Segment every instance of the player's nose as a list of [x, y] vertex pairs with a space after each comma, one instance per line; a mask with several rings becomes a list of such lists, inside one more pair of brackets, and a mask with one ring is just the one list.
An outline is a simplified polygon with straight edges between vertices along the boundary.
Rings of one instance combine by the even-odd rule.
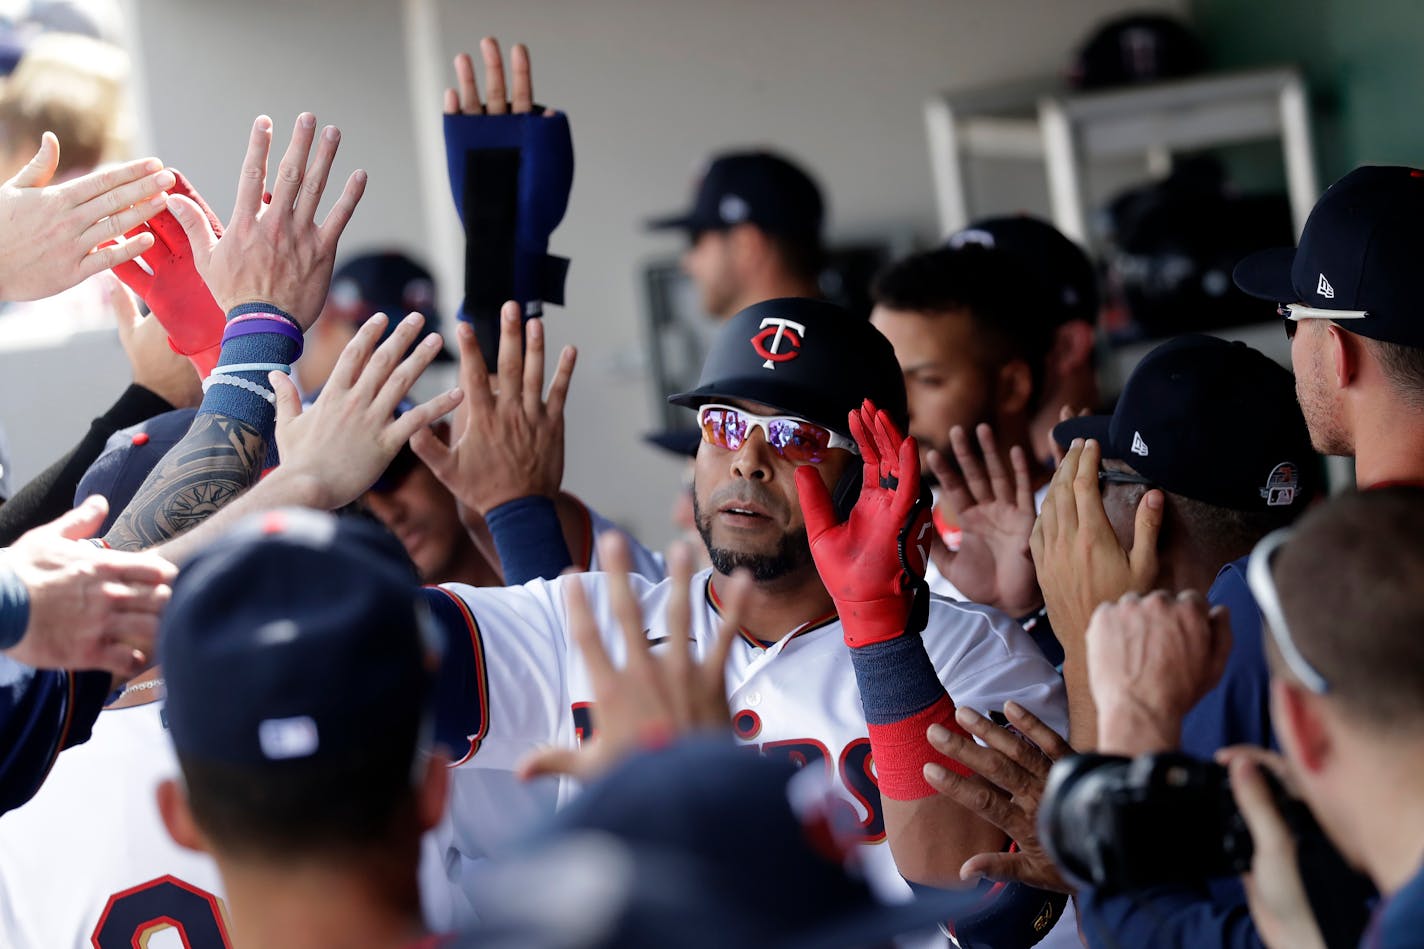
[[774, 468], [772, 462], [773, 451], [767, 442], [761, 427], [755, 427], [748, 435], [737, 450], [732, 453], [730, 467], [731, 472], [734, 477], [750, 480], [765, 481], [771, 479]]

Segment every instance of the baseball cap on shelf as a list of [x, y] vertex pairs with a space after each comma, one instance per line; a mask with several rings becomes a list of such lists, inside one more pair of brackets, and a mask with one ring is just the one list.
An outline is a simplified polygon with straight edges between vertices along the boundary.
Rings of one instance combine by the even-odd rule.
[[742, 223], [752, 223], [768, 233], [788, 237], [819, 240], [823, 223], [824, 207], [820, 189], [807, 172], [786, 157], [766, 150], [722, 154], [714, 158], [701, 178], [692, 208], [684, 213], [652, 220], [647, 224], [650, 229], [679, 229], [694, 233], [727, 229]]
[[1424, 272], [1418, 264], [1424, 257], [1424, 170], [1399, 166], [1367, 166], [1355, 169], [1330, 187], [1312, 209], [1296, 248], [1274, 248], [1245, 257], [1234, 270], [1235, 283], [1246, 293], [1289, 307], [1296, 318], [1328, 318], [1353, 333], [1386, 342], [1424, 348], [1424, 316], [1418, 311], [1424, 298]]
[[184, 408], [162, 413], [136, 425], [118, 431], [109, 437], [102, 451], [82, 476], [76, 488], [74, 502], [76, 506], [91, 495], [101, 495], [109, 501], [109, 512], [98, 533], [102, 535], [108, 531], [162, 457], [187, 434], [197, 410], [193, 408]]
[[1097, 324], [1099, 297], [1096, 274], [1090, 260], [1080, 247], [1047, 222], [1025, 214], [982, 219], [951, 235], [945, 245], [953, 249], [978, 246], [1008, 255], [1021, 265], [1029, 279], [1038, 280], [1054, 305], [1049, 316], [1054, 327], [1076, 319]]
[[669, 396], [670, 403], [695, 408], [704, 403], [732, 399], [755, 402], [804, 418], [850, 438], [848, 417], [867, 397], [888, 414], [903, 431], [908, 425], [908, 410], [902, 373], [890, 342], [864, 318], [857, 317], [835, 304], [807, 298], [777, 298], [746, 307], [719, 328], [694, 389]]
[[248, 518], [179, 569], [171, 600], [160, 621], [159, 657], [166, 673], [168, 727], [181, 757], [245, 768], [280, 769], [315, 759], [336, 760], [396, 742], [411, 742], [414, 755], [429, 724], [438, 656], [438, 639], [426, 615], [417, 580], [398, 542], [386, 530], [364, 520], [301, 509], [281, 509]]
[[[420, 312], [425, 318], [421, 336], [442, 330], [442, 319], [436, 306], [434, 281], [429, 271], [411, 258], [399, 252], [390, 251], [359, 255], [344, 262], [333, 274], [324, 313], [359, 325], [377, 312], [384, 313], [390, 321], [382, 338], [388, 337], [406, 314], [412, 311]], [[450, 362], [455, 358], [443, 347], [435, 362]]]
[[1102, 458], [1122, 461], [1169, 492], [1231, 510], [1265, 512], [1282, 508], [1303, 509], [1321, 488], [1321, 471], [1297, 401], [1292, 374], [1261, 353], [1243, 344], [1192, 333], [1165, 342], [1146, 355], [1128, 379], [1112, 415], [1074, 418], [1061, 422], [1052, 430], [1057, 443], [1066, 447], [1074, 438], [1095, 438], [1102, 446]]
[[1069, 67], [1067, 79], [1075, 86], [1084, 89], [1098, 89], [1153, 82], [1190, 76], [1202, 72], [1207, 64], [1206, 50], [1200, 39], [1186, 24], [1173, 17], [1149, 13], [1132, 13], [1106, 22], [1090, 35]]
[[[799, 769], [789, 761], [765, 758], [720, 737], [687, 738], [662, 750], [631, 757], [587, 789], [512, 857], [495, 863], [481, 879], [481, 923], [506, 941], [475, 930], [469, 945], [549, 945], [635, 949], [675, 945], [689, 949], [719, 946], [857, 946], [881, 944], [890, 935], [933, 928], [976, 896], [955, 891], [950, 898], [893, 906], [881, 905], [852, 868], [859, 821], [848, 802], [836, 796], [818, 768]], [[747, 899], [748, 873], [775, 883], [775, 899]], [[552, 906], [546, 894], [561, 894]]]

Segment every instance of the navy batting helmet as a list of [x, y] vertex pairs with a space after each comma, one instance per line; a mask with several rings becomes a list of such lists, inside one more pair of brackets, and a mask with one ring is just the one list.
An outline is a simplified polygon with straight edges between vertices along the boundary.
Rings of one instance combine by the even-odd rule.
[[848, 415], [867, 398], [891, 417], [903, 432], [908, 426], [908, 409], [902, 373], [890, 342], [868, 322], [831, 303], [805, 298], [778, 298], [755, 304], [734, 315], [721, 329], [704, 364], [696, 388], [668, 397], [671, 403], [694, 408], [709, 401], [736, 399], [758, 402], [817, 423], [849, 437]]

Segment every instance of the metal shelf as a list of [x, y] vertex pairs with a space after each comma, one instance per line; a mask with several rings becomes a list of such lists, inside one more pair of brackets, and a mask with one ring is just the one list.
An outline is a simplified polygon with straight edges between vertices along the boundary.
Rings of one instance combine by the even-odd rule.
[[964, 169], [965, 159], [972, 157], [1040, 160], [1044, 164], [1053, 221], [1063, 233], [1087, 247], [1090, 243], [1086, 211], [1085, 174], [1095, 160], [1145, 155], [1150, 174], [1166, 175], [1173, 152], [1270, 139], [1280, 140], [1296, 235], [1319, 194], [1304, 86], [1299, 73], [1291, 67], [1255, 71], [1218, 74], [1133, 88], [1090, 93], [1065, 93], [1057, 80], [1033, 81], [940, 95], [926, 102], [925, 118], [941, 228], [946, 235], [967, 225], [972, 218]]

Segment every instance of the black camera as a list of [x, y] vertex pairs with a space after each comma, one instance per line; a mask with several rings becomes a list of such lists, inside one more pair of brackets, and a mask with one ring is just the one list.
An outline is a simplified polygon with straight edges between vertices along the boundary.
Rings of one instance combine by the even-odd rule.
[[[1039, 812], [1039, 837], [1051, 857], [1072, 881], [1108, 890], [1118, 890], [1165, 883], [1195, 883], [1211, 877], [1241, 874], [1250, 868], [1253, 849], [1248, 829], [1236, 806], [1225, 767], [1176, 753], [1165, 753], [1135, 758], [1088, 754], [1066, 757], [1053, 765]], [[1314, 827], [1314, 821], [1304, 804], [1288, 795], [1270, 772], [1262, 769], [1278, 808], [1293, 831], [1300, 833]]]

